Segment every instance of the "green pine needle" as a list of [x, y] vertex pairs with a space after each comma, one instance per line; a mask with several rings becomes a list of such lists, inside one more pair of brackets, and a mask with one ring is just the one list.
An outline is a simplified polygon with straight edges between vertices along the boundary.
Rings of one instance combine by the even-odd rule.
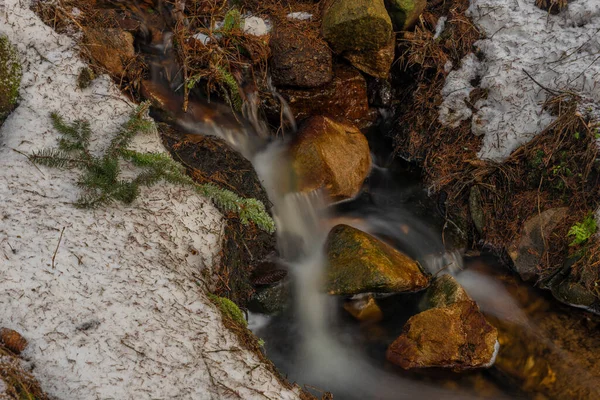
[[[116, 201], [130, 204], [140, 195], [140, 187], [154, 185], [161, 181], [192, 187], [203, 196], [211, 199], [216, 206], [225, 212], [234, 212], [238, 214], [241, 222], [246, 225], [253, 221], [259, 228], [271, 233], [275, 230], [274, 222], [261, 202], [254, 198], [245, 199], [230, 191], [219, 187], [211, 183], [199, 185], [194, 182], [192, 178], [185, 173], [185, 168], [167, 155], [159, 153], [141, 153], [127, 148], [134, 136], [140, 133], [149, 132], [154, 128], [153, 122], [144, 117], [149, 107], [148, 103], [142, 103], [132, 114], [129, 119], [116, 133], [103, 155], [99, 157], [92, 156], [89, 151], [89, 142], [91, 135], [91, 129], [88, 121], [78, 120], [68, 124], [58, 113], [51, 113], [52, 124], [61, 135], [58, 148], [41, 150], [29, 156], [32, 162], [50, 167], [66, 169], [79, 168], [82, 172], [77, 183], [83, 190], [75, 205], [82, 208], [95, 208], [108, 205]], [[132, 180], [121, 180], [121, 160], [129, 162], [141, 170]]]

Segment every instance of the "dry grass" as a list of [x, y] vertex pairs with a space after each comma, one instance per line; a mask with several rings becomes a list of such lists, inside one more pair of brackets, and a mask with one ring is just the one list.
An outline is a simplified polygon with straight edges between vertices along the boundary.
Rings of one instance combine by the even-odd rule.
[[568, 0], [535, 0], [536, 6], [553, 14], [557, 14], [568, 6]]
[[[4, 382], [6, 389], [5, 393], [7, 397], [1, 397], [11, 400], [46, 400], [48, 398], [42, 391], [38, 383], [33, 376], [21, 367], [19, 358], [2, 346], [0, 346], [0, 381]], [[0, 392], [0, 395], [5, 394]]]

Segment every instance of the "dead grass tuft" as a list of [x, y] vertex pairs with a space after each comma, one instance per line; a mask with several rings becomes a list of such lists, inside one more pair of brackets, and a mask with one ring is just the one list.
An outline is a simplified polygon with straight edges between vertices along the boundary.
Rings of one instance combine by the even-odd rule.
[[6, 389], [4, 393], [0, 393], [0, 395], [5, 395], [8, 397], [1, 397], [13, 400], [46, 400], [48, 398], [42, 391], [38, 383], [32, 375], [24, 370], [21, 366], [19, 358], [2, 346], [0, 346], [0, 381], [4, 382]]
[[540, 8], [547, 11], [552, 14], [557, 14], [568, 6], [568, 0], [535, 0], [535, 5]]

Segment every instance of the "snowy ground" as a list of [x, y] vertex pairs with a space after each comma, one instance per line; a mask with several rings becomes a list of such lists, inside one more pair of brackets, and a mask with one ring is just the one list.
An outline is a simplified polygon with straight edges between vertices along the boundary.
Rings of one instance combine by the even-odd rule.
[[[132, 206], [115, 205], [94, 211], [76, 209], [70, 203], [78, 198], [73, 173], [35, 166], [15, 150], [26, 153], [45, 147], [56, 147], [58, 134], [50, 127], [49, 112], [57, 110], [67, 119], [87, 118], [95, 131], [92, 145], [100, 148], [106, 141], [106, 136], [125, 120], [132, 107], [106, 77], [98, 78], [91, 87], [82, 91], [76, 88], [76, 77], [82, 64], [71, 40], [47, 27], [30, 11], [26, 0], [0, 0], [0, 29], [18, 48], [24, 68], [20, 105], [0, 129], [0, 325], [21, 332], [30, 342], [24, 355], [43, 388], [55, 399], [144, 399], [297, 398], [296, 394], [282, 387], [273, 375], [263, 368], [255, 355], [241, 349], [237, 339], [222, 324], [220, 314], [209, 301], [198, 284], [212, 265], [219, 250], [223, 218], [210, 202], [185, 189], [164, 184], [145, 190]], [[137, 139], [135, 147], [149, 151], [163, 151], [156, 134]]]
[[[445, 90], [447, 97], [440, 111], [440, 121], [452, 125], [472, 117], [472, 133], [484, 136], [479, 157], [499, 161], [506, 158], [514, 149], [530, 140], [552, 121], [552, 117], [542, 109], [541, 104], [549, 94], [525, 74], [524, 69], [540, 84], [552, 90], [564, 90], [575, 91], [587, 97], [591, 103], [600, 103], [600, 0], [574, 0], [569, 2], [568, 9], [557, 15], [551, 15], [535, 6], [533, 0], [472, 0], [468, 15], [487, 38], [475, 43], [485, 56], [480, 63], [471, 55], [467, 56], [467, 62], [449, 74]], [[477, 110], [473, 116], [463, 100], [473, 88], [469, 82], [477, 77], [481, 79], [480, 87], [489, 90], [487, 99], [480, 100], [475, 106]]]

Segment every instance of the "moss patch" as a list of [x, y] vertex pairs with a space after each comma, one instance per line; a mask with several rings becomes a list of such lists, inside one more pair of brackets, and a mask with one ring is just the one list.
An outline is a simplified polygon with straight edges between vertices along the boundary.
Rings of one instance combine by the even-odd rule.
[[234, 322], [244, 327], [247, 327], [247, 322], [244, 316], [244, 314], [236, 304], [230, 300], [224, 297], [220, 297], [209, 293], [209, 297], [214, 304], [218, 306], [221, 311], [223, 315], [230, 319]]
[[14, 108], [17, 102], [22, 74], [22, 70], [18, 58], [16, 50], [10, 43], [6, 36], [0, 36], [0, 126]]

